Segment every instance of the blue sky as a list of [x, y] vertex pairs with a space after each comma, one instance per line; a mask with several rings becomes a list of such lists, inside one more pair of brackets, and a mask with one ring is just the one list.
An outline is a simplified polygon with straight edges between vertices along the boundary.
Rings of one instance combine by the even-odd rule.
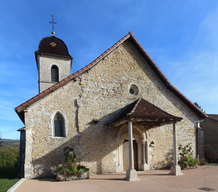
[[65, 42], [72, 57], [74, 58], [72, 68], [72, 73], [87, 65], [130, 31], [132, 31], [135, 37], [170, 81], [171, 83], [193, 102], [198, 102], [205, 111], [212, 114], [218, 113], [218, 88], [217, 84], [218, 80], [218, 0], [212, 0], [208, 1], [204, 0], [156, 0], [148, 1], [142, 0], [94, 0], [90, 1], [86, 0], [75, 1], [71, 0], [8, 0], [6, 1], [0, 1], [0, 132], [3, 138], [12, 139], [19, 139], [19, 134], [18, 129], [24, 126], [15, 112], [14, 108], [34, 96], [38, 94], [37, 71], [34, 53], [38, 48], [39, 43], [42, 38], [51, 35], [51, 14], [54, 14], [56, 36]]

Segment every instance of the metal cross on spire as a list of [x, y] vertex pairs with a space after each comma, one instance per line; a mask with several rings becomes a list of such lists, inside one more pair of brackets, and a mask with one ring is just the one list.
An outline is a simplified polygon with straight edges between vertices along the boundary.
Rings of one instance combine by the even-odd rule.
[[53, 19], [54, 15], [52, 14], [51, 13], [52, 18], [52, 22], [48, 22], [52, 24], [52, 36], [56, 35], [55, 34], [54, 29], [54, 24], [58, 24], [55, 22], [54, 21], [54, 17]]

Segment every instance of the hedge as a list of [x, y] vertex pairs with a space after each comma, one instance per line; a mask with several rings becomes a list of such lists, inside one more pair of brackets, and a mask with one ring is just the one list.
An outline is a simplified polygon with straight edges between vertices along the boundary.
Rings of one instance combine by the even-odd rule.
[[19, 159], [19, 150], [18, 148], [14, 148], [10, 146], [5, 147], [7, 148], [0, 148], [0, 168], [15, 167], [17, 167]]

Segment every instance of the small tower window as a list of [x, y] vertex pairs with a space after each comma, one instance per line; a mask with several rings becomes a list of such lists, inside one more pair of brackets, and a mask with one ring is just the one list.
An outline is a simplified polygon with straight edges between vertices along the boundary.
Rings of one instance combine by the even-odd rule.
[[54, 118], [54, 136], [57, 137], [65, 137], [65, 134], [64, 121], [63, 117], [58, 113], [57, 113]]
[[54, 82], [59, 82], [59, 70], [57, 66], [55, 65], [53, 65], [51, 69], [51, 81]]

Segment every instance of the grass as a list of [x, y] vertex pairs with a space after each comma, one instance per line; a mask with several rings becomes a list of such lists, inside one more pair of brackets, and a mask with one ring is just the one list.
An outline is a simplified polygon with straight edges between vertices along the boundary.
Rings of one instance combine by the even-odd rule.
[[216, 165], [216, 163], [211, 163], [205, 162], [205, 165]]
[[4, 192], [6, 191], [16, 183], [19, 179], [15, 179], [15, 178], [17, 175], [17, 168], [0, 168], [0, 192]]

